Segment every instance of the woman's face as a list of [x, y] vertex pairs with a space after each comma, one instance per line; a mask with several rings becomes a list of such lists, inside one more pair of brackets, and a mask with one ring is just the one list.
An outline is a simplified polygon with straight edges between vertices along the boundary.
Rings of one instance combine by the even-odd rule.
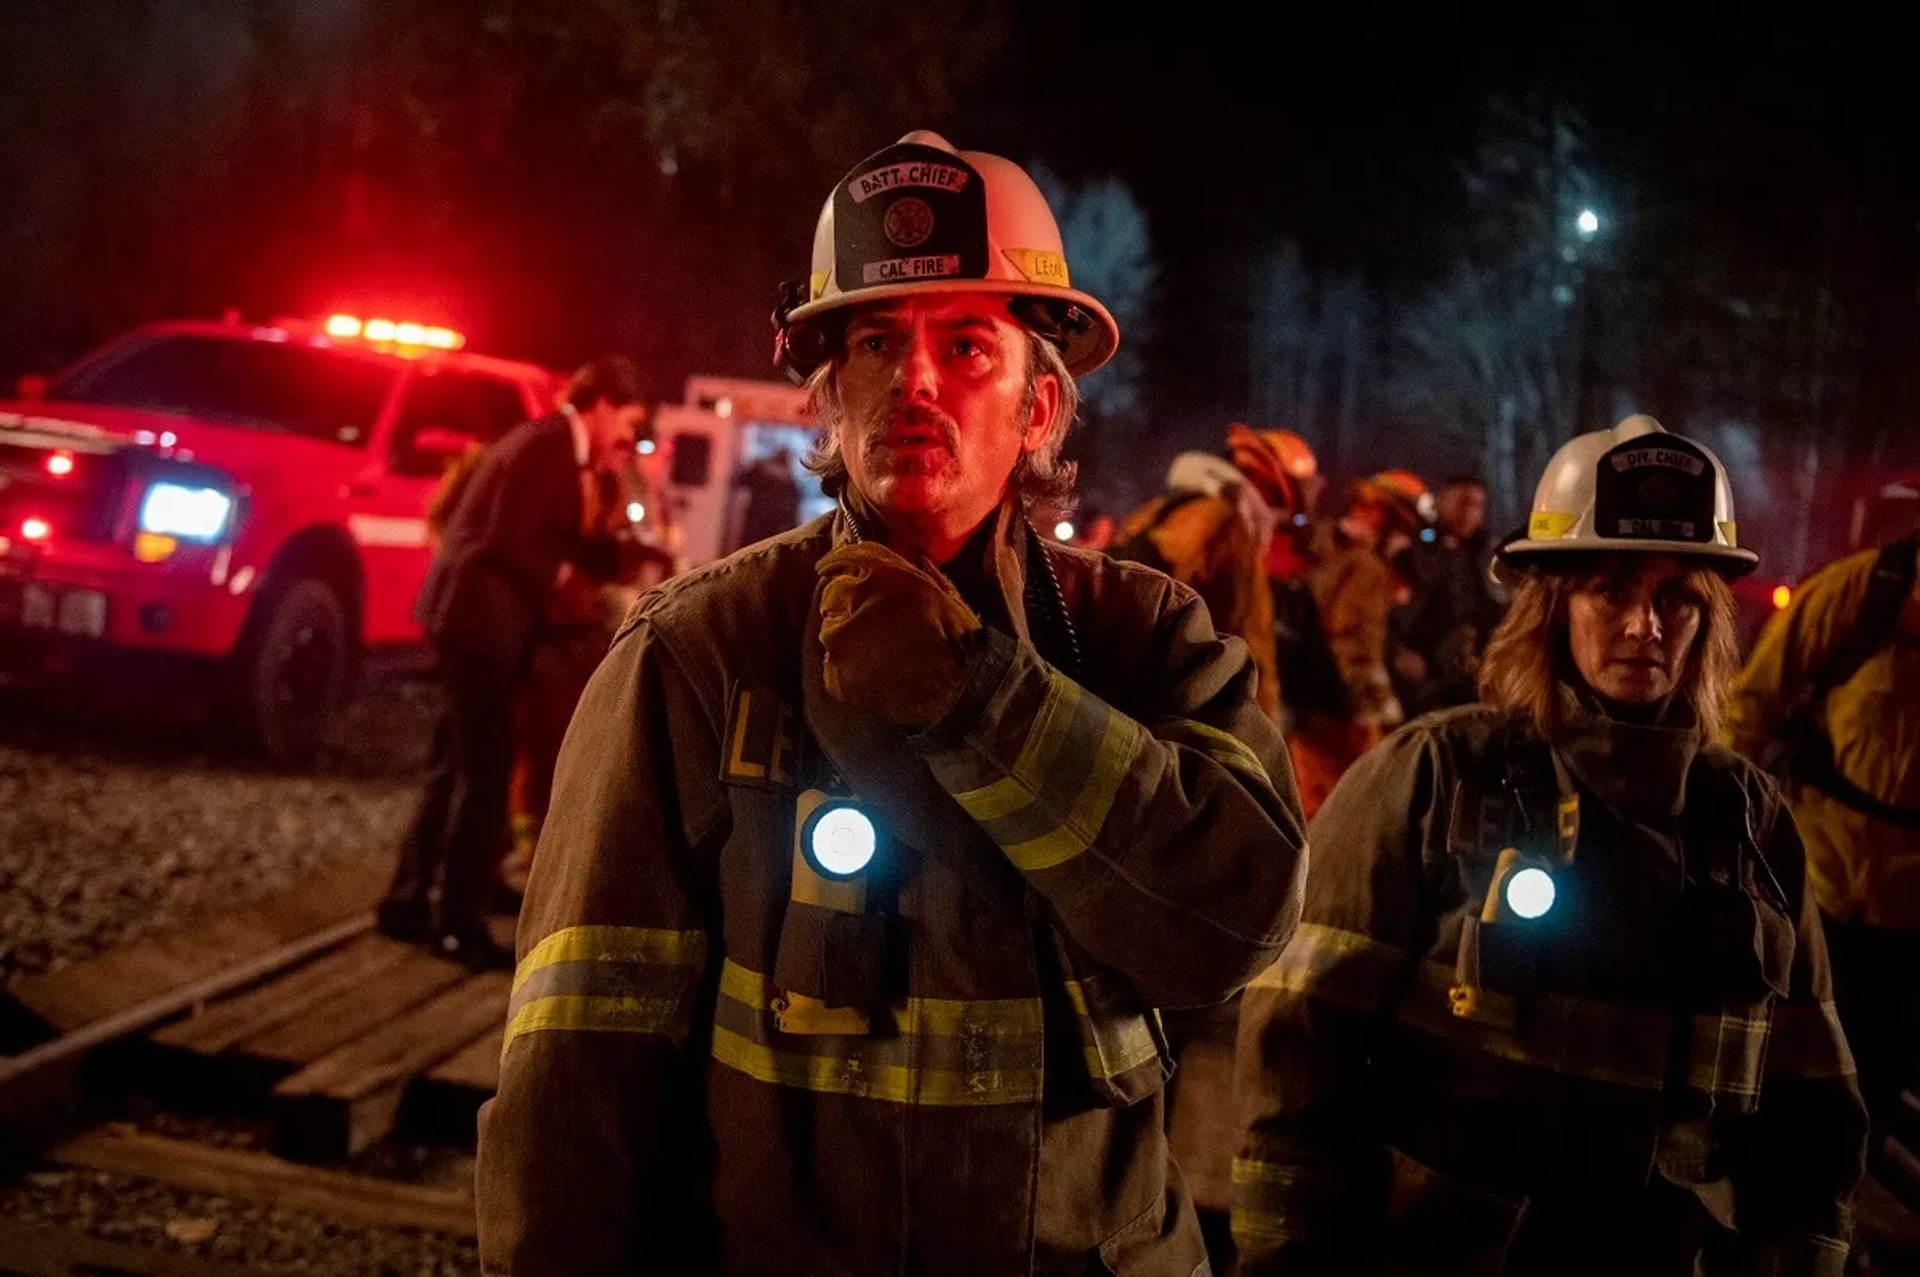
[[1620, 556], [1573, 591], [1568, 600], [1569, 641], [1574, 664], [1590, 688], [1605, 699], [1628, 704], [1648, 704], [1666, 698], [1678, 686], [1699, 635], [1706, 600], [1689, 581], [1691, 570], [1667, 555]]

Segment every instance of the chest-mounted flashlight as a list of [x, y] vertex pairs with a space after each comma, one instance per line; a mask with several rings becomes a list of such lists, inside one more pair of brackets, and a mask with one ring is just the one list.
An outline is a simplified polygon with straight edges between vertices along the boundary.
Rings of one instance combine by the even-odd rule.
[[1542, 868], [1530, 866], [1519, 869], [1506, 879], [1504, 893], [1507, 906], [1521, 920], [1531, 920], [1543, 917], [1552, 909], [1556, 895], [1556, 888], [1552, 875]]
[[858, 876], [874, 862], [878, 846], [878, 831], [872, 817], [853, 800], [836, 798], [821, 803], [806, 817], [801, 830], [800, 849], [810, 868], [829, 880], [844, 881]]

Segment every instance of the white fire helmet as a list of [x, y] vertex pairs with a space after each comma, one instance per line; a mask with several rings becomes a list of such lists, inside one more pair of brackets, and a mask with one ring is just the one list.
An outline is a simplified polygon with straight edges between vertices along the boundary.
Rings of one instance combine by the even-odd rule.
[[834, 188], [817, 222], [807, 283], [788, 285], [776, 315], [775, 363], [799, 382], [831, 355], [837, 333], [823, 318], [857, 304], [920, 293], [986, 293], [1007, 295], [1013, 317], [1058, 347], [1068, 371], [1078, 377], [1109, 360], [1120, 340], [1117, 325], [1105, 307], [1091, 295], [1072, 288], [1057, 222], [1038, 188], [1023, 168], [1000, 156], [957, 149], [937, 133], [921, 129], [862, 161]]
[[1499, 556], [1507, 568], [1546, 566], [1555, 555], [1571, 553], [1660, 553], [1707, 560], [1726, 578], [1743, 576], [1757, 565], [1758, 555], [1738, 545], [1732, 494], [1724, 466], [1708, 448], [1667, 431], [1653, 417], [1634, 414], [1612, 429], [1580, 434], [1555, 453], [1537, 487], [1525, 536], [1503, 545]]

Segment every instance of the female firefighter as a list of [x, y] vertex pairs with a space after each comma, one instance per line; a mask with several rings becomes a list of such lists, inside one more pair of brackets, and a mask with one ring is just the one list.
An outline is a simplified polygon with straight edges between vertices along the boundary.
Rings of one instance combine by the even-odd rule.
[[1752, 569], [1757, 556], [1738, 547], [1726, 473], [1711, 452], [1641, 415], [1563, 446], [1539, 483], [1527, 532], [1500, 553], [1515, 603], [1489, 646], [1479, 680], [1484, 703], [1435, 713], [1405, 726], [1347, 772], [1315, 820], [1302, 925], [1278, 961], [1246, 991], [1235, 1067], [1243, 1126], [1232, 1223], [1244, 1273], [1338, 1271], [1502, 1274], [1840, 1273], [1846, 1259], [1850, 1194], [1862, 1170], [1865, 1122], [1848, 1051], [1832, 1010], [1829, 972], [1794, 822], [1765, 777], [1718, 743], [1722, 699], [1736, 662], [1727, 579]]

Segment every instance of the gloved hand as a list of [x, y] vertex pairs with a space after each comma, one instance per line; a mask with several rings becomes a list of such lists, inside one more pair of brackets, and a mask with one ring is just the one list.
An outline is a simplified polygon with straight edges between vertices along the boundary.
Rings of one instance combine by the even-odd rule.
[[982, 624], [951, 584], [930, 562], [912, 563], [882, 544], [864, 542], [837, 547], [821, 559], [816, 569], [825, 587], [820, 591], [821, 638], [825, 651], [824, 684], [827, 692], [842, 703], [876, 712], [903, 729], [922, 729], [939, 720], [953, 706], [964, 686], [972, 643]]

